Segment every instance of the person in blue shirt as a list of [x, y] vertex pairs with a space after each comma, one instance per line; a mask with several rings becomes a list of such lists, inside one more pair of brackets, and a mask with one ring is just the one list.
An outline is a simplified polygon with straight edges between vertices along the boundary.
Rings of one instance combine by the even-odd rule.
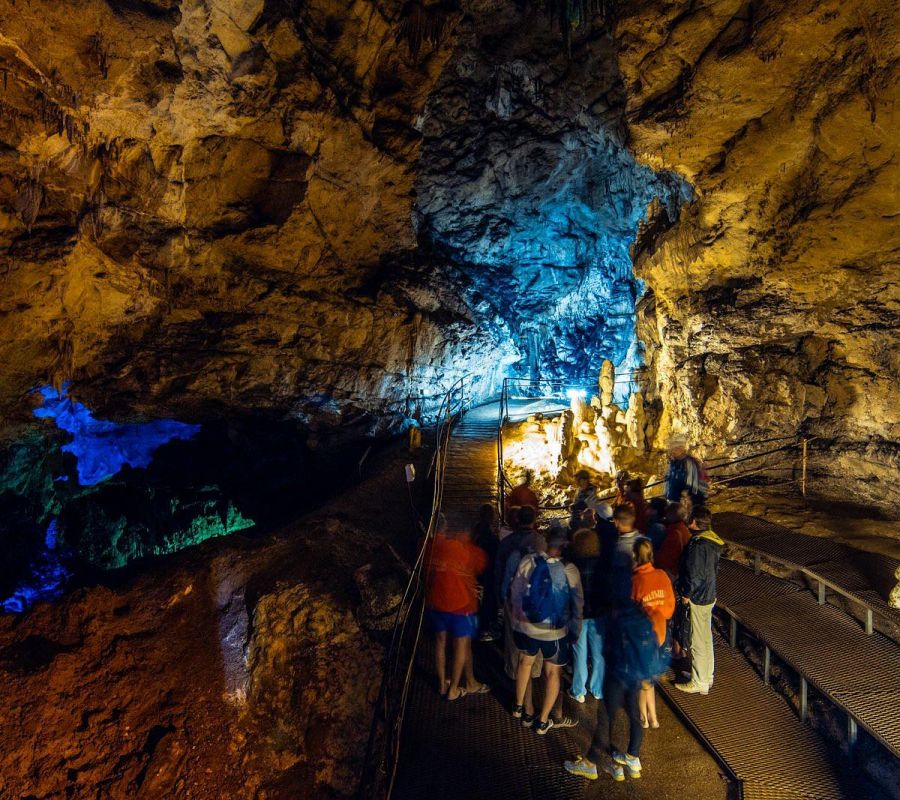
[[670, 459], [665, 479], [665, 496], [668, 501], [674, 503], [680, 503], [685, 492], [694, 506], [704, 505], [708, 494], [708, 487], [706, 471], [701, 461], [689, 453], [688, 440], [683, 436], [673, 436], [669, 442], [669, 451]]

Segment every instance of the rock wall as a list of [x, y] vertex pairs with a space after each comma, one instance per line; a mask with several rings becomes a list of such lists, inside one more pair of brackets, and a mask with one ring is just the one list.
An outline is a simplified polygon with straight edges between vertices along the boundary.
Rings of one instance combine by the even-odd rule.
[[614, 33], [628, 100], [629, 144], [639, 159], [656, 169], [673, 169], [691, 184], [697, 197], [664, 236], [646, 235], [636, 246], [637, 272], [649, 289], [640, 307], [639, 331], [655, 374], [655, 393], [663, 408], [657, 441], [661, 444], [671, 428], [687, 430], [704, 448], [720, 450], [722, 442], [801, 433], [821, 438], [811, 446], [815, 490], [900, 511], [896, 474], [900, 461], [900, 407], [895, 398], [900, 369], [900, 226], [896, 225], [900, 163], [897, 157], [898, 18], [890, 3], [867, 0], [785, 3], [675, 0], [623, 4]]
[[570, 60], [543, 11], [516, 2], [470, 2], [470, 12], [456, 30], [456, 46], [426, 104], [416, 187], [416, 209], [422, 241], [452, 262], [471, 287], [472, 304], [499, 340], [512, 340], [522, 358], [514, 370], [536, 377], [564, 378], [596, 376], [605, 357], [628, 370], [640, 359], [635, 338], [634, 307], [641, 290], [634, 278], [629, 248], [651, 202], [673, 219], [691, 190], [677, 177], [636, 163], [624, 142], [624, 95], [612, 41], [600, 26], [585, 37]]
[[[897, 356], [896, 94], [897, 20], [885, 3], [871, 0], [786, 3], [782, 0], [643, 0], [615, 5], [611, 41], [600, 23], [575, 35], [570, 61], [543, 12], [498, 0], [471, 0], [459, 13], [402, 3], [271, 0], [79, 0], [75, 7], [43, 0], [0, 0], [0, 358], [0, 406], [6, 435], [30, 415], [26, 392], [35, 385], [72, 379], [73, 393], [106, 419], [137, 413], [199, 419], [241, 408], [271, 409], [307, 422], [339, 425], [368, 411], [397, 422], [419, 405], [431, 410], [452, 380], [472, 372], [487, 394], [504, 367], [521, 357], [523, 371], [557, 376], [590, 373], [604, 356], [633, 365], [640, 349], [630, 327], [641, 286], [629, 273], [628, 245], [650, 206], [632, 255], [647, 292], [638, 310], [638, 333], [653, 375], [646, 396], [657, 412], [657, 444], [674, 428], [685, 428], [707, 449], [728, 441], [803, 433], [820, 437], [813, 450], [822, 490], [839, 489], [848, 474], [862, 479], [853, 491], [862, 501], [900, 502], [890, 477], [898, 465]], [[435, 25], [444, 20], [443, 44], [412, 54], [402, 38]]]
[[406, 413], [408, 396], [437, 395], [459, 375], [479, 369], [494, 343], [475, 328], [470, 311], [449, 283], [434, 285], [414, 255], [413, 186], [419, 135], [414, 126], [449, 50], [425, 51], [415, 62], [397, 40], [403, 18], [400, 2], [336, 5], [328, 0], [140, 0], [126, 3], [80, 0], [74, 6], [49, 0], [3, 1], [0, 5], [0, 265], [4, 283], [0, 320], [0, 408], [24, 418], [28, 411], [21, 395], [35, 385], [72, 379], [73, 391], [106, 416], [142, 411], [198, 418], [225, 408], [275, 408], [302, 416], [327, 406], [352, 415], [366, 409]]

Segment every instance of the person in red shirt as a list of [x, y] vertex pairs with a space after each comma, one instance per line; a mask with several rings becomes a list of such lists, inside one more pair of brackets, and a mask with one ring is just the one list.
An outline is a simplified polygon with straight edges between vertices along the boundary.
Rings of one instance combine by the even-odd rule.
[[[442, 517], [434, 538], [428, 543], [425, 555], [426, 575], [426, 594], [425, 601], [428, 620], [436, 639], [436, 664], [440, 694], [450, 700], [456, 700], [468, 694], [485, 692], [489, 689], [475, 680], [472, 662], [471, 640], [478, 630], [478, 610], [477, 577], [487, 569], [488, 557], [484, 550], [472, 543], [468, 532], [447, 532], [446, 522]], [[453, 660], [449, 679], [447, 675], [446, 655], [448, 636], [452, 641]], [[459, 686], [465, 670], [466, 687]]]
[[634, 508], [635, 514], [635, 525], [638, 531], [646, 536], [648, 534], [649, 522], [649, 511], [647, 502], [644, 496], [644, 489], [643, 482], [639, 477], [628, 481], [624, 494], [625, 504], [629, 504]]
[[670, 503], [666, 510], [664, 520], [666, 527], [666, 536], [655, 557], [655, 567], [665, 570], [673, 581], [677, 574], [682, 552], [691, 537], [691, 532], [682, 518], [679, 503]]
[[[675, 608], [675, 597], [672, 583], [666, 572], [653, 566], [653, 550], [651, 542], [647, 539], [640, 539], [634, 544], [635, 564], [632, 582], [632, 599], [640, 604], [652, 622], [658, 645], [662, 647], [666, 639], [667, 622], [673, 616]], [[639, 698], [639, 708], [643, 727], [659, 728], [656, 711], [655, 692], [652, 681], [644, 681], [641, 687]]]
[[505, 506], [506, 513], [508, 519], [511, 509], [519, 507], [531, 506], [539, 514], [539, 499], [531, 486], [533, 478], [533, 472], [530, 470], [526, 470], [522, 482], [516, 486], [512, 488], [507, 496]]

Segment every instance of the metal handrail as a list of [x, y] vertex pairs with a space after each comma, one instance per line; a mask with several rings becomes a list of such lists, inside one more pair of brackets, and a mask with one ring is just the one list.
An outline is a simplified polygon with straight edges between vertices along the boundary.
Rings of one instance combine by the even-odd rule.
[[426, 556], [430, 557], [431, 549], [428, 545], [434, 537], [441, 511], [448, 446], [453, 425], [466, 411], [469, 398], [466, 390], [467, 376], [463, 376], [450, 387], [441, 404], [437, 422], [432, 510], [423, 545], [418, 552], [396, 614], [389, 645], [385, 652], [382, 680], [373, 715], [362, 774], [357, 795], [361, 800], [389, 800], [394, 788], [404, 716], [424, 617], [424, 592], [427, 569]]

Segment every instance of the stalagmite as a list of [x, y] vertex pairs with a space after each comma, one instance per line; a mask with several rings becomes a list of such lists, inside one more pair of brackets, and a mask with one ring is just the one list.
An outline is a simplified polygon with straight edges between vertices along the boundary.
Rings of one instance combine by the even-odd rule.
[[607, 358], [602, 365], [599, 382], [600, 395], [602, 406], [607, 407], [613, 402], [615, 378], [615, 368], [612, 362]]
[[645, 451], [646, 445], [644, 426], [644, 414], [643, 397], [640, 392], [635, 392], [631, 396], [625, 418], [625, 423], [629, 442], [632, 447], [640, 451]]

